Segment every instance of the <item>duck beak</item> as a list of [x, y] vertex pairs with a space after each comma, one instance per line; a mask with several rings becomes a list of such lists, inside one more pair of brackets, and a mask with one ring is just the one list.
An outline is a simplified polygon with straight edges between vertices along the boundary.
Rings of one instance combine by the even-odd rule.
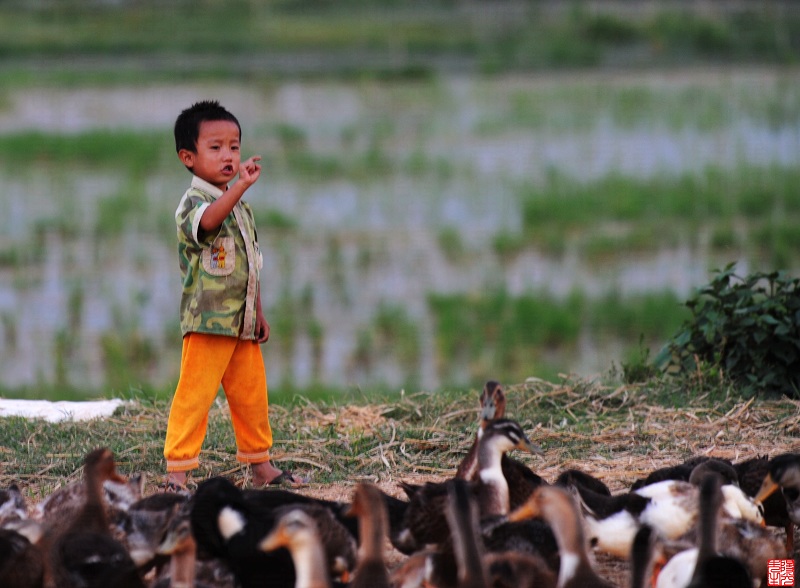
[[658, 578], [661, 572], [665, 566], [668, 560], [663, 553], [660, 553], [654, 557], [653, 562], [651, 584], [651, 588], [656, 588]]
[[522, 438], [516, 448], [518, 449], [542, 456], [545, 454], [541, 447], [533, 443], [527, 438]]
[[769, 472], [765, 477], [761, 486], [759, 490], [754, 499], [754, 501], [760, 503], [771, 495], [781, 487], [773, 480]]
[[121, 484], [127, 483], [128, 479], [120, 474], [115, 470], [110, 473], [109, 479], [118, 483], [123, 483]]
[[258, 549], [265, 552], [273, 551], [279, 548], [288, 546], [289, 538], [282, 524], [280, 525], [258, 543]]
[[535, 518], [541, 515], [538, 503], [532, 495], [529, 499], [508, 515], [508, 522], [518, 522]]
[[172, 555], [179, 545], [178, 540], [177, 533], [168, 532], [163, 540], [158, 546], [156, 551], [160, 554], [165, 555]]
[[480, 417], [481, 421], [490, 421], [495, 418], [496, 410], [496, 404], [492, 401], [483, 406]]
[[354, 497], [350, 503], [343, 507], [341, 512], [342, 516], [349, 517], [357, 517], [363, 512], [363, 508], [360, 505], [359, 501]]
[[161, 552], [159, 546], [154, 553], [151, 549], [142, 549], [134, 548], [129, 550], [129, 553], [135, 565], [138, 567], [142, 566], [153, 559], [154, 555], [158, 554], [165, 555], [171, 555], [172, 553]]

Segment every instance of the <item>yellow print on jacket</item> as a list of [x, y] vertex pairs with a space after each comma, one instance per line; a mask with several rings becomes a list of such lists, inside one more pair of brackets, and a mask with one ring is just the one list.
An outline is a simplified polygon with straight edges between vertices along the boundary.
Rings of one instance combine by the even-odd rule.
[[220, 245], [221, 246], [212, 246], [211, 251], [211, 267], [215, 269], [224, 269], [225, 267], [226, 252], [224, 246]]

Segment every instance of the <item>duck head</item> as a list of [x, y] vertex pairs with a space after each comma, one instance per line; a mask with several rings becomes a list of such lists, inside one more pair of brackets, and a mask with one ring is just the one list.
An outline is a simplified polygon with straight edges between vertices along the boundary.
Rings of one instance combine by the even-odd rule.
[[504, 418], [506, 406], [505, 394], [501, 385], [496, 381], [490, 380], [485, 384], [480, 397], [481, 413], [481, 428], [485, 428], [488, 423], [495, 419]]
[[496, 419], [487, 426], [481, 439], [479, 448], [485, 448], [492, 447], [497, 449], [503, 453], [516, 449], [522, 450], [532, 454], [544, 455], [543, 449], [530, 440], [517, 422], [509, 419], [501, 418], [503, 419]]
[[755, 498], [755, 502], [762, 502], [776, 491], [781, 490], [785, 500], [789, 517], [794, 524], [800, 524], [800, 454], [785, 454], [774, 457], [770, 462], [768, 470], [761, 487]]
[[116, 469], [116, 465], [113, 452], [107, 448], [99, 448], [86, 455], [84, 461], [84, 469], [87, 478], [105, 481], [111, 481], [123, 484], [127, 482], [127, 478], [119, 474]]

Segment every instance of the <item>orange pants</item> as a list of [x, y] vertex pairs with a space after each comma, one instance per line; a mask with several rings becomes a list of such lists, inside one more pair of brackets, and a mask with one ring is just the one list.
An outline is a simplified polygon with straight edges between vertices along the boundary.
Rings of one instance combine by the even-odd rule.
[[232, 337], [189, 332], [183, 339], [180, 376], [171, 405], [164, 448], [168, 471], [185, 471], [198, 467], [200, 450], [206, 434], [209, 411], [221, 384], [227, 398], [237, 445], [237, 460], [244, 463], [260, 463], [268, 460], [273, 438], [268, 416], [268, 399], [266, 374], [259, 344], [255, 341], [247, 341]]

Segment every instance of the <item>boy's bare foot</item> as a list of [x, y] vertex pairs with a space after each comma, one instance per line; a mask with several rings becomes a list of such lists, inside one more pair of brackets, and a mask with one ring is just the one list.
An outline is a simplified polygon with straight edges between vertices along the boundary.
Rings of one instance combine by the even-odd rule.
[[270, 485], [280, 485], [285, 484], [291, 486], [301, 486], [308, 483], [308, 480], [287, 471], [283, 471], [275, 467], [270, 461], [251, 464], [253, 479], [253, 486], [257, 488]]
[[177, 471], [175, 472], [168, 472], [166, 481], [159, 486], [166, 492], [177, 492], [188, 491], [187, 484], [187, 473], [184, 471]]
[[184, 471], [176, 471], [172, 472], [168, 472], [167, 482], [182, 486], [186, 486], [187, 477], [187, 473]]

